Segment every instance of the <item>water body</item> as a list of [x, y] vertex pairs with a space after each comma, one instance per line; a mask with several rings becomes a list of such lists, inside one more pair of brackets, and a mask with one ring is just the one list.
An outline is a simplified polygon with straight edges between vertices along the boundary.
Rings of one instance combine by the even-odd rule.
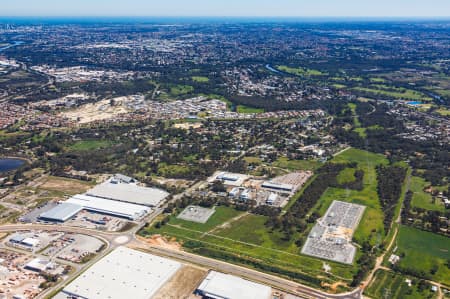
[[14, 43], [4, 47], [0, 47], [0, 52], [1, 52], [10, 48], [23, 44], [23, 42], [12, 42]]
[[4, 159], [0, 159], [0, 173], [5, 172], [6, 172], [17, 169], [26, 163], [22, 160], [18, 159], [12, 159], [6, 158]]
[[272, 67], [272, 66], [268, 64], [264, 67], [270, 71], [281, 74], [281, 73], [283, 73], [278, 70]]

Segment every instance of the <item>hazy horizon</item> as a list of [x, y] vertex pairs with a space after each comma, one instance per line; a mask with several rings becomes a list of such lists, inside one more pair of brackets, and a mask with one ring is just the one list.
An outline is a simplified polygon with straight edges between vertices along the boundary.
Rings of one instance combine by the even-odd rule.
[[247, 17], [292, 18], [427, 18], [450, 18], [450, 1], [444, 0], [425, 1], [421, 0], [380, 0], [376, 2], [372, 0], [346, 0], [342, 1], [330, 0], [317, 0], [313, 2], [308, 0], [280, 0], [276, 1], [268, 0], [228, 0], [227, 3], [207, 0], [192, 0], [188, 1], [178, 0], [155, 1], [135, 0], [80, 0], [71, 2], [50, 0], [15, 0], [2, 4], [1, 17], [128, 17]]

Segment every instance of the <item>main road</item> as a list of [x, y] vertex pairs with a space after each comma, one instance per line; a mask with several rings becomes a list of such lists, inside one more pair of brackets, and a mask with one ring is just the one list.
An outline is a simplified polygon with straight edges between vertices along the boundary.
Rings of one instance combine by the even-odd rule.
[[[106, 249], [101, 254], [78, 270], [71, 277], [77, 276], [82, 270], [86, 269], [96, 262], [115, 248], [126, 245], [130, 247], [147, 251], [153, 254], [178, 260], [188, 264], [194, 264], [225, 273], [233, 274], [251, 280], [272, 286], [277, 289], [291, 293], [302, 298], [313, 299], [311, 298], [324, 299], [353, 299], [362, 298], [361, 290], [359, 288], [351, 292], [343, 294], [328, 294], [301, 284], [286, 279], [243, 267], [201, 256], [182, 251], [173, 250], [157, 246], [151, 245], [141, 240], [135, 235], [141, 226], [137, 226], [126, 232], [107, 232], [90, 229], [59, 225], [27, 224], [13, 224], [0, 226], [0, 233], [34, 230], [51, 231], [56, 231], [89, 235], [104, 241], [106, 245]], [[161, 210], [157, 209], [148, 218], [153, 219]], [[38, 297], [43, 298], [51, 292], [49, 289]], [[51, 290], [60, 288], [68, 281], [64, 281]]]

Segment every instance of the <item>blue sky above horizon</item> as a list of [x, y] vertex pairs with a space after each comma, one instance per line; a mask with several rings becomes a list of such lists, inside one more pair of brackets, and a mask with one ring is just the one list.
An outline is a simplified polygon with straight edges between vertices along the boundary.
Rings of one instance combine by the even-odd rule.
[[74, 0], [70, 1], [60, 0], [6, 0], [0, 5], [0, 16], [213, 16], [259, 17], [263, 16], [284, 17], [412, 17], [450, 17], [450, 0], [162, 0]]

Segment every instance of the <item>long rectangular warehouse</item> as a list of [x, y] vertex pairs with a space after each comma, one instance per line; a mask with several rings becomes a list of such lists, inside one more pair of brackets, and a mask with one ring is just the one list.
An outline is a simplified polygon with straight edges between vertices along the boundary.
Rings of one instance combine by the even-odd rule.
[[275, 190], [279, 191], [292, 192], [294, 189], [293, 185], [277, 183], [269, 181], [270, 182], [264, 182], [262, 185], [263, 188]]
[[95, 299], [99, 298], [120, 299], [126, 298], [141, 299], [148, 299], [155, 295], [158, 290], [181, 268], [181, 264], [178, 262], [131, 249], [124, 247], [119, 247], [91, 267], [63, 289], [62, 293], [75, 298]]
[[124, 202], [125, 202], [153, 207], [158, 206], [165, 198], [169, 196], [168, 192], [158, 189], [138, 186], [134, 184], [131, 184], [116, 182], [107, 181], [103, 183], [96, 186], [92, 189], [86, 192], [87, 195]]
[[65, 202], [63, 203], [57, 205], [57, 206], [50, 210], [41, 214], [40, 213], [39, 220], [50, 221], [65, 222], [78, 213], [83, 209], [83, 206], [82, 206], [75, 204]]
[[122, 202], [86, 195], [75, 195], [67, 200], [66, 203], [68, 203], [80, 206], [87, 210], [120, 217], [125, 218], [132, 220], [136, 220], [148, 214], [151, 210], [150, 208], [145, 206]]
[[246, 280], [236, 276], [225, 274], [219, 272], [211, 271], [196, 290], [199, 295], [209, 298], [220, 299], [271, 299], [272, 291], [271, 287]]

